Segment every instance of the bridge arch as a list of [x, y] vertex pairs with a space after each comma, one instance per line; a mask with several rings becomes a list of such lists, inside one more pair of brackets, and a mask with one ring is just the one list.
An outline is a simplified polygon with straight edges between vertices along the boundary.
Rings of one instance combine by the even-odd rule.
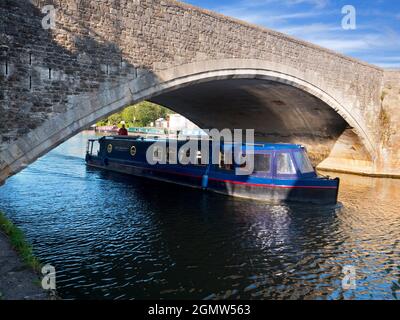
[[155, 96], [187, 86], [191, 86], [195, 84], [217, 80], [225, 80], [252, 79], [268, 81], [284, 84], [308, 93], [312, 96], [322, 101], [331, 108], [347, 122], [362, 142], [371, 157], [375, 155], [375, 149], [372, 138], [365, 126], [361, 118], [355, 113], [352, 105], [346, 105], [346, 98], [323, 82], [314, 72], [304, 72], [286, 65], [268, 62], [269, 61], [250, 59], [225, 59], [223, 60], [201, 61], [164, 70], [160, 72], [155, 85], [148, 88], [144, 88], [139, 92], [147, 97], [144, 99], [150, 99]]
[[[68, 96], [69, 107], [66, 112], [49, 119], [39, 127], [31, 131], [26, 137], [22, 137], [15, 141], [6, 152], [1, 169], [0, 181], [4, 180], [22, 169], [35, 160], [69, 138], [98, 120], [118, 111], [131, 104], [146, 100], [154, 101], [171, 108], [164, 100], [171, 101], [171, 94], [190, 88], [199, 88], [203, 85], [203, 92], [211, 85], [225, 81], [228, 86], [235, 84], [243, 84], [243, 81], [253, 81], [248, 85], [259, 84], [278, 84], [282, 87], [265, 90], [272, 94], [277, 94], [280, 88], [289, 88], [295, 97], [297, 93], [305, 93], [307, 97], [306, 103], [314, 99], [336, 113], [349, 125], [359, 138], [372, 160], [376, 157], [373, 141], [360, 117], [354, 113], [351, 105], [346, 105], [346, 98], [326, 84], [314, 73], [263, 60], [249, 59], [225, 59], [221, 60], [205, 60], [177, 66], [168, 67], [157, 71], [137, 70], [130, 80], [116, 86], [109, 86], [105, 84], [100, 90], [87, 94]], [[175, 107], [176, 111], [188, 116], [188, 112]], [[260, 87], [259, 93], [268, 87]]]

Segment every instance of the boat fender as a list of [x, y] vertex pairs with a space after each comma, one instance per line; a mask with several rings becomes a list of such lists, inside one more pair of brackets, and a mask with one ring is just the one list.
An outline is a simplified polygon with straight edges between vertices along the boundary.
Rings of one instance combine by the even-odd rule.
[[102, 160], [102, 164], [103, 166], [107, 166], [108, 164], [108, 158], [103, 158]]
[[209, 178], [207, 174], [206, 174], [202, 176], [202, 187], [203, 189], [207, 189], [208, 185], [208, 182]]

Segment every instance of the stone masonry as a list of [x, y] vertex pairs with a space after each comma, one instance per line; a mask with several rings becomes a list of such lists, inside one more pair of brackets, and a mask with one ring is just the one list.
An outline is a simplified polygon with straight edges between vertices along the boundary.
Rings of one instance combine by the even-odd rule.
[[[0, 182], [22, 169], [39, 157], [95, 121], [128, 105], [146, 99], [152, 99], [164, 93], [201, 82], [223, 79], [259, 79], [295, 87], [321, 101], [347, 122], [348, 128], [367, 152], [371, 165], [363, 173], [395, 175], [399, 174], [400, 152], [399, 137], [399, 108], [400, 72], [385, 70], [279, 33], [171, 0], [0, 0]], [[54, 29], [45, 29], [47, 10], [41, 10], [50, 4], [56, 9]], [[201, 121], [206, 124], [209, 115], [205, 113]]]

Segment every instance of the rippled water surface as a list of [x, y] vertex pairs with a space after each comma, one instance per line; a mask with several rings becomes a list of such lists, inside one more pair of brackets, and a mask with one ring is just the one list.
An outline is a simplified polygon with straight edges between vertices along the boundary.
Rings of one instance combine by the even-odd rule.
[[[74, 137], [7, 181], [0, 189], [0, 209], [24, 230], [40, 260], [56, 266], [58, 291], [62, 298], [92, 298], [127, 299], [167, 298], [334, 299], [399, 299], [400, 293], [400, 181], [343, 175], [340, 196], [341, 206], [336, 208], [290, 205], [274, 206], [260, 202], [237, 199], [177, 186], [86, 168], [83, 158], [87, 134], [83, 133]], [[354, 266], [356, 271], [357, 287], [346, 291], [342, 289], [342, 268], [347, 265]]]

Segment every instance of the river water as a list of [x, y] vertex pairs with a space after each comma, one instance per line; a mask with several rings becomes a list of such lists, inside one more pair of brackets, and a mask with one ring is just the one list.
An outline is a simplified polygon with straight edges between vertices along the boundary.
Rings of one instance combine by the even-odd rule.
[[[90, 133], [81, 133], [58, 147], [10, 179], [0, 189], [0, 210], [4, 212], [25, 232], [28, 239], [33, 245], [35, 254], [45, 263], [53, 265], [57, 271], [57, 291], [62, 298], [79, 299], [160, 299], [361, 299], [400, 299], [400, 180], [368, 178], [341, 174], [340, 206], [334, 208], [292, 205], [271, 205], [256, 201], [237, 199], [183, 187], [87, 168], [84, 162], [85, 143]], [[355, 275], [355, 288], [342, 287], [343, 268], [349, 268]]]

